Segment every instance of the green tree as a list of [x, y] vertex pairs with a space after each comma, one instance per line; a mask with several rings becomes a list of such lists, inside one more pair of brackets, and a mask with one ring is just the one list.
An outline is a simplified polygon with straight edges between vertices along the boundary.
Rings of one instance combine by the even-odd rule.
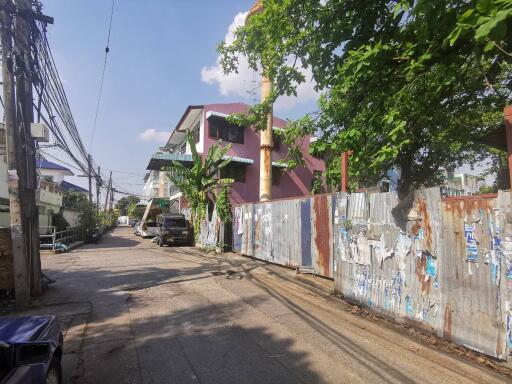
[[79, 217], [79, 227], [83, 230], [90, 230], [94, 228], [100, 224], [100, 219], [94, 204], [92, 204], [84, 194], [72, 191], [66, 191], [63, 196], [63, 206], [78, 211]]
[[52, 219], [51, 221], [53, 226], [55, 226], [57, 231], [62, 231], [66, 230], [69, 226], [68, 222], [61, 212], [57, 213], [52, 214]]
[[227, 185], [222, 187], [221, 191], [218, 196], [216, 202], [216, 207], [217, 213], [222, 223], [226, 224], [232, 221], [232, 207], [230, 201], [230, 197], [231, 191], [229, 186]]
[[84, 205], [89, 202], [87, 196], [82, 193], [77, 192], [73, 191], [65, 191], [63, 195], [63, 207], [78, 210]]
[[123, 197], [121, 199], [116, 202], [115, 208], [118, 209], [121, 216], [125, 216], [128, 215], [128, 209], [131, 204], [136, 205], [140, 200], [137, 196], [131, 195]]
[[137, 209], [137, 203], [133, 202], [127, 207], [127, 214], [131, 219], [135, 219], [139, 220], [142, 219], [143, 213], [144, 215], [144, 210], [140, 209]]
[[[510, 51], [512, 35], [506, 31], [511, 21], [510, 0], [405, 0], [392, 2], [385, 0], [263, 0], [264, 11], [251, 17], [247, 25], [236, 29], [233, 43], [220, 43], [221, 62], [226, 73], [237, 71], [239, 55], [245, 55], [253, 69], [263, 71], [274, 83], [274, 92], [268, 100], [252, 108], [248, 116], [240, 117], [238, 121], [261, 121], [273, 101], [279, 96], [295, 94], [297, 85], [305, 81], [304, 68], [310, 68], [318, 90], [323, 90], [319, 100], [317, 112], [291, 123], [284, 136], [284, 143], [292, 145], [303, 135], [317, 133], [321, 137], [312, 146], [314, 152], [327, 154], [327, 180], [335, 180], [331, 176], [339, 173], [339, 157], [343, 151], [353, 150], [349, 170], [351, 179], [363, 183], [375, 182], [391, 167], [401, 168], [402, 183], [398, 188], [402, 197], [414, 186], [438, 184], [440, 180], [439, 167], [475, 162], [488, 155], [487, 148], [479, 144], [484, 136], [497, 130], [502, 123], [500, 113], [512, 97], [510, 78], [512, 70]], [[300, 152], [291, 150], [292, 166], [300, 163]]]
[[219, 186], [232, 183], [233, 179], [219, 177], [221, 170], [229, 164], [232, 159], [224, 157], [231, 147], [231, 145], [221, 146], [220, 142], [210, 147], [204, 159], [197, 152], [193, 137], [188, 131], [187, 136], [187, 141], [191, 149], [192, 155], [192, 166], [187, 166], [175, 161], [166, 169], [169, 178], [187, 200], [192, 212], [192, 220], [194, 224], [195, 232], [197, 237], [200, 221], [204, 216], [206, 211], [206, 207], [209, 201], [215, 201], [215, 197], [214, 190]]

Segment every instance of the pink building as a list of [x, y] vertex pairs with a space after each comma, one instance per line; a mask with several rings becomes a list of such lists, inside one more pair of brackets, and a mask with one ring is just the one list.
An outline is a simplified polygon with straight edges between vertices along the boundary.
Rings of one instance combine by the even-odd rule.
[[[158, 152], [153, 155], [147, 167], [148, 171], [157, 171], [174, 160], [186, 163], [191, 161], [191, 152], [185, 139], [187, 130], [194, 134], [197, 152], [206, 155], [208, 149], [220, 139], [227, 143], [231, 143], [232, 147], [227, 155], [231, 157], [232, 161], [226, 168], [223, 176], [232, 178], [236, 181], [232, 185], [232, 204], [236, 204], [259, 201], [259, 181], [260, 145], [259, 133], [252, 127], [245, 128], [231, 124], [225, 119], [228, 115], [246, 112], [250, 106], [242, 103], [195, 105], [188, 107], [172, 133], [165, 146]], [[312, 182], [316, 174], [320, 174], [325, 169], [323, 161], [310, 155], [308, 149], [313, 138], [303, 137], [302, 142], [303, 154], [305, 165], [292, 170], [288, 170], [276, 161], [286, 156], [287, 148], [279, 143], [279, 139], [275, 140], [275, 147], [272, 155], [273, 165], [273, 180], [272, 195], [273, 199], [303, 196], [310, 194]], [[274, 130], [286, 129], [286, 121], [274, 116]], [[171, 186], [170, 199], [177, 202], [181, 200], [181, 193]]]

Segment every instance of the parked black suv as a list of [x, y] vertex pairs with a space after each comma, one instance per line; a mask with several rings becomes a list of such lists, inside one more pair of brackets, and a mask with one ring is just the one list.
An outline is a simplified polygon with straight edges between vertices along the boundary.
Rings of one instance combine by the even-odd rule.
[[188, 244], [192, 244], [192, 231], [188, 222], [183, 214], [161, 214], [157, 216], [157, 245], [162, 246], [165, 244], [172, 244], [177, 243]]

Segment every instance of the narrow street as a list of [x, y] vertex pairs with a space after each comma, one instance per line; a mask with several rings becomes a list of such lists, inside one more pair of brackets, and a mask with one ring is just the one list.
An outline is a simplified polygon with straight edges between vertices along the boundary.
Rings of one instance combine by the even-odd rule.
[[[67, 254], [46, 254], [43, 258], [44, 272], [56, 281], [39, 302], [40, 306], [34, 313], [54, 313], [59, 315], [65, 333], [64, 382], [76, 383], [370, 383], [506, 383], [509, 378], [419, 343], [405, 333], [394, 330], [352, 314], [348, 305], [294, 282], [293, 271], [236, 256], [229, 257], [204, 254], [190, 247], [160, 248], [151, 242], [134, 236], [131, 228], [119, 228], [105, 236], [99, 244], [87, 246]], [[318, 278], [321, 284], [332, 283]]]

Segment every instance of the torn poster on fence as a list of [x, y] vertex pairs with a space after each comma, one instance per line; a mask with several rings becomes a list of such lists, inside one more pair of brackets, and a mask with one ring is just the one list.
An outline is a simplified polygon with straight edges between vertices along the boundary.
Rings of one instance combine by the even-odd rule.
[[505, 257], [505, 275], [508, 281], [512, 280], [512, 237], [508, 236], [506, 236], [503, 240], [501, 244], [501, 253], [499, 253]]
[[236, 221], [235, 219], [236, 227], [236, 232], [238, 235], [242, 235], [243, 233], [243, 211], [240, 207], [236, 207], [235, 209], [235, 213]]
[[475, 235], [475, 226], [472, 224], [464, 224], [465, 237], [466, 241], [466, 256], [468, 262], [478, 262], [478, 242]]
[[395, 249], [398, 260], [400, 271], [404, 272], [406, 268], [406, 256], [411, 252], [412, 240], [408, 235], [400, 231], [397, 237]]
[[382, 261], [394, 255], [394, 250], [392, 249], [387, 249], [385, 245], [385, 240], [384, 233], [382, 233], [380, 237], [380, 240], [376, 241], [377, 240], [370, 240], [369, 243], [374, 249], [375, 251], [375, 255], [377, 259], [379, 267], [380, 266], [382, 266]]
[[339, 230], [340, 235], [339, 238], [339, 245], [338, 243], [340, 257], [342, 261], [347, 261], [349, 257], [350, 249], [349, 238], [349, 234], [345, 227], [340, 225]]
[[356, 236], [357, 259], [355, 256], [354, 258], [357, 263], [365, 265], [371, 265], [371, 247], [369, 243], [368, 238], [364, 234], [360, 234]]
[[428, 256], [427, 258], [426, 269], [426, 276], [430, 277], [434, 277], [436, 276], [437, 264], [436, 260], [431, 256]]

